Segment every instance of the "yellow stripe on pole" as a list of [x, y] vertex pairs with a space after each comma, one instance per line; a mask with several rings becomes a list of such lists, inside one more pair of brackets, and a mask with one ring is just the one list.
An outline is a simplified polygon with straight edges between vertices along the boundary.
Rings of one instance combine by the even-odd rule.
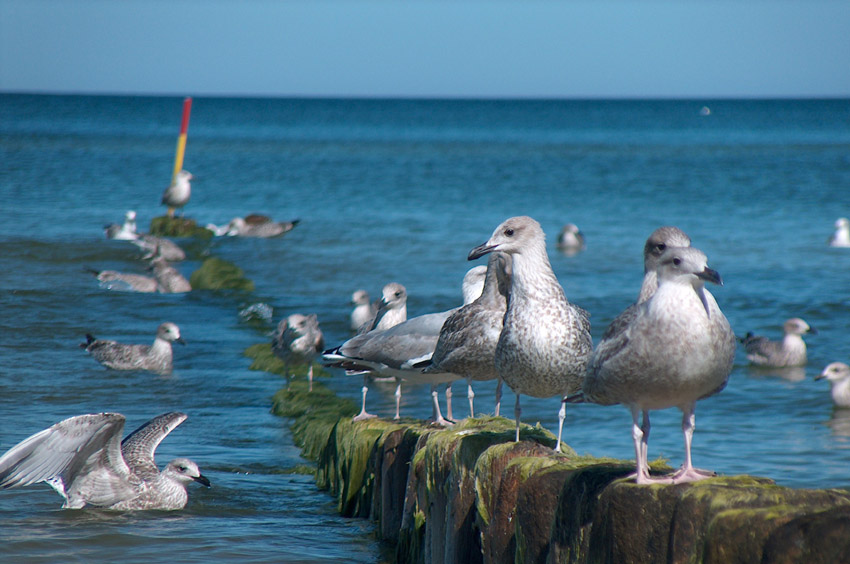
[[171, 184], [174, 185], [178, 173], [182, 170], [186, 144], [189, 119], [191, 109], [192, 99], [191, 97], [185, 97], [183, 105], [183, 109], [180, 132], [178, 139], [173, 174]]

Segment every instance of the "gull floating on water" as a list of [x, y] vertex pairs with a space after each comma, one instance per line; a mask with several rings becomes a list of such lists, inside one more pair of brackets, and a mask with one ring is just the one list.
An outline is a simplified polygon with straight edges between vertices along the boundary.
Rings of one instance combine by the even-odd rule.
[[136, 222], [136, 212], [132, 210], [126, 211], [124, 223], [120, 225], [112, 223], [105, 226], [104, 230], [105, 234], [108, 239], [123, 240], [134, 240], [138, 237]]
[[324, 339], [316, 314], [306, 315], [295, 313], [280, 321], [272, 339], [272, 349], [274, 354], [283, 361], [287, 379], [289, 378], [289, 370], [292, 365], [304, 364], [308, 366], [309, 391], [312, 391], [313, 371], [313, 359], [324, 350]]
[[191, 284], [177, 269], [173, 267], [161, 256], [155, 256], [151, 263], [153, 271], [159, 286], [160, 293], [184, 293], [192, 290]]
[[159, 237], [147, 234], [143, 234], [131, 242], [148, 253], [142, 258], [149, 259], [158, 256], [169, 262], [177, 262], [185, 260], [186, 256], [185, 251], [172, 241], [163, 237]]
[[847, 218], [841, 217], [836, 220], [834, 225], [835, 231], [830, 237], [828, 241], [829, 246], [836, 247], [850, 247], [850, 222]]
[[826, 366], [820, 374], [814, 378], [817, 380], [827, 379], [831, 386], [831, 396], [835, 407], [850, 408], [850, 366], [841, 362], [833, 362]]
[[557, 238], [557, 248], [566, 255], [573, 255], [585, 249], [585, 238], [578, 226], [572, 223], [568, 223], [563, 226]]
[[186, 458], [172, 460], [161, 473], [154, 460], [155, 449], [167, 435], [187, 418], [186, 414], [174, 412], [161, 415], [147, 422], [121, 441], [126, 417], [117, 413], [86, 414], [69, 418], [22, 441], [0, 457], [0, 488], [9, 488], [47, 482], [65, 499], [63, 508], [78, 509], [89, 505], [115, 510], [177, 510], [185, 507], [188, 497], [186, 486], [193, 481], [209, 487], [210, 481], [201, 474], [196, 463]]
[[115, 341], [97, 339], [91, 334], [86, 335], [87, 342], [80, 345], [99, 362], [105, 366], [117, 370], [143, 370], [166, 374], [171, 372], [173, 367], [172, 354], [172, 342], [177, 342], [185, 345], [185, 341], [181, 337], [178, 326], [174, 323], [166, 322], [159, 325], [153, 345], [133, 344], [122, 344]]
[[[698, 480], [714, 474], [692, 467], [691, 448], [696, 401], [719, 392], [725, 387], [734, 359], [735, 339], [728, 322], [711, 294], [704, 287], [705, 281], [722, 284], [719, 274], [706, 266], [706, 256], [699, 250], [688, 247], [670, 247], [660, 256], [657, 272], [658, 288], [648, 300], [640, 304], [628, 322], [599, 343], [589, 364], [581, 395], [583, 400], [605, 405], [622, 404], [631, 410], [633, 421], [633, 436], [636, 456], [636, 479], [638, 483], [664, 482], [675, 483]], [[677, 406], [683, 413], [682, 425], [685, 445], [685, 460], [681, 469], [669, 477], [651, 479], [646, 459], [650, 424], [648, 411]], [[643, 412], [643, 423], [638, 422]]]
[[[527, 216], [511, 217], [497, 227], [487, 242], [471, 250], [468, 257], [470, 261], [496, 250], [511, 256], [511, 277], [510, 296], [495, 354], [495, 365], [499, 376], [516, 394], [515, 416], [516, 422], [516, 440], [519, 441], [520, 418], [521, 414], [520, 398], [522, 394], [543, 398], [555, 396], [562, 398], [580, 390], [586, 365], [592, 351], [589, 316], [586, 311], [569, 303], [551, 267], [546, 250], [545, 235], [538, 222]], [[561, 401], [556, 452], [561, 452], [561, 439], [566, 405]]]
[[370, 301], [369, 293], [361, 288], [353, 292], [351, 299], [351, 303], [355, 306], [352, 311], [350, 317], [350, 326], [352, 331], [356, 331], [366, 323], [374, 319], [378, 307], [377, 303], [373, 305]]
[[[483, 267], [486, 274], [482, 290], [477, 298], [451, 314], [442, 325], [434, 352], [423, 373], [451, 373], [466, 378], [470, 417], [474, 417], [474, 410], [472, 381], [482, 381], [498, 379], [495, 363], [496, 346], [502, 329], [510, 283], [509, 255], [497, 252], [491, 254], [487, 266]], [[495, 416], [499, 415], [502, 382], [500, 378], [497, 385]]]
[[176, 209], [181, 208], [187, 204], [191, 195], [191, 186], [190, 181], [194, 178], [192, 174], [185, 170], [181, 170], [177, 174], [172, 184], [163, 192], [161, 204], [168, 206], [168, 217], [173, 217]]
[[100, 271], [86, 267], [85, 270], [93, 274], [101, 284], [102, 287], [109, 290], [139, 292], [144, 293], [152, 293], [161, 291], [159, 284], [155, 278], [138, 274], [124, 273], [112, 270], [106, 270]]
[[276, 237], [284, 234], [290, 231], [301, 222], [297, 219], [286, 222], [275, 222], [270, 217], [259, 214], [251, 214], [244, 217], [235, 217], [227, 224], [223, 226], [217, 226], [213, 224], [208, 224], [206, 228], [210, 230], [217, 236], [234, 236], [264, 238]]
[[802, 366], [807, 363], [807, 347], [801, 336], [806, 333], [816, 334], [818, 332], [801, 318], [792, 318], [785, 321], [783, 325], [784, 336], [781, 341], [772, 341], [765, 337], [748, 332], [745, 337], [739, 339], [744, 345], [748, 359], [753, 365], [771, 367], [787, 367]]

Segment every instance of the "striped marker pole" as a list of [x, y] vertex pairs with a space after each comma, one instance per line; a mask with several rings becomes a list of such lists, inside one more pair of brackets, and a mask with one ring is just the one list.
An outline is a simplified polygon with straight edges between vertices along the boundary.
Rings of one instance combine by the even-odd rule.
[[180, 133], [178, 139], [173, 174], [171, 184], [175, 183], [177, 175], [182, 169], [186, 143], [192, 100], [191, 96], [184, 99]]

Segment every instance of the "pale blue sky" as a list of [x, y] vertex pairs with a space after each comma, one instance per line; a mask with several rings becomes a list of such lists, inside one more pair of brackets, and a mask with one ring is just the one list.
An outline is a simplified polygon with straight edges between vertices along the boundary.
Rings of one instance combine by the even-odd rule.
[[321, 96], [594, 97], [850, 97], [850, 0], [689, 0], [667, 1], [603, 0], [592, 1], [292, 0], [0, 0], [0, 91], [205, 95]]

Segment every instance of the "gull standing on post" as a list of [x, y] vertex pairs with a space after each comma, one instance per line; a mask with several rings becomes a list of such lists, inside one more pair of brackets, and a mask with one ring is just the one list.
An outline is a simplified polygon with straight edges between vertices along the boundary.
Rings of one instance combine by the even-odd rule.
[[181, 208], [187, 204], [191, 195], [191, 186], [190, 181], [194, 178], [192, 174], [185, 170], [180, 170], [175, 177], [173, 184], [166, 188], [162, 195], [161, 204], [168, 206], [168, 217], [173, 217], [176, 209]]
[[[720, 391], [724, 388], [732, 368], [735, 351], [735, 337], [728, 322], [711, 294], [703, 287], [706, 281], [722, 285], [719, 273], [707, 267], [705, 255], [699, 250], [688, 247], [669, 247], [659, 258], [657, 272], [658, 288], [648, 300], [634, 307], [634, 313], [622, 326], [600, 342], [589, 364], [581, 396], [583, 400], [605, 405], [622, 404], [631, 410], [633, 421], [633, 437], [636, 456], [636, 481], [641, 484], [654, 482], [677, 483], [703, 479], [714, 474], [693, 468], [691, 458], [691, 443], [694, 427], [696, 401]], [[650, 478], [647, 457], [649, 419], [648, 410], [678, 407], [683, 413], [682, 426], [685, 445], [685, 459], [682, 468], [671, 476], [662, 478]], [[643, 427], [638, 423], [641, 412], [644, 416]]]
[[487, 242], [471, 250], [468, 259], [473, 260], [493, 251], [502, 251], [511, 256], [511, 275], [510, 296], [495, 354], [495, 363], [499, 376], [516, 394], [515, 416], [516, 422], [516, 438], [518, 442], [521, 411], [520, 394], [543, 398], [557, 396], [562, 397], [556, 451], [561, 453], [561, 438], [565, 412], [564, 397], [580, 390], [586, 366], [592, 350], [589, 315], [586, 311], [569, 303], [551, 267], [546, 250], [545, 235], [538, 222], [527, 216], [511, 217], [497, 227]]
[[187, 418], [186, 414], [175, 412], [161, 415], [149, 421], [120, 441], [126, 418], [119, 413], [106, 413], [79, 415], [60, 422], [24, 440], [0, 457], [0, 488], [9, 488], [28, 485], [44, 481], [54, 488], [65, 500], [63, 508], [78, 509], [88, 505], [114, 510], [176, 510], [184, 508], [188, 499], [186, 487], [192, 480], [210, 488], [210, 481], [201, 474], [196, 463], [186, 458], [172, 460], [161, 473], [154, 460], [155, 449], [167, 435]]

